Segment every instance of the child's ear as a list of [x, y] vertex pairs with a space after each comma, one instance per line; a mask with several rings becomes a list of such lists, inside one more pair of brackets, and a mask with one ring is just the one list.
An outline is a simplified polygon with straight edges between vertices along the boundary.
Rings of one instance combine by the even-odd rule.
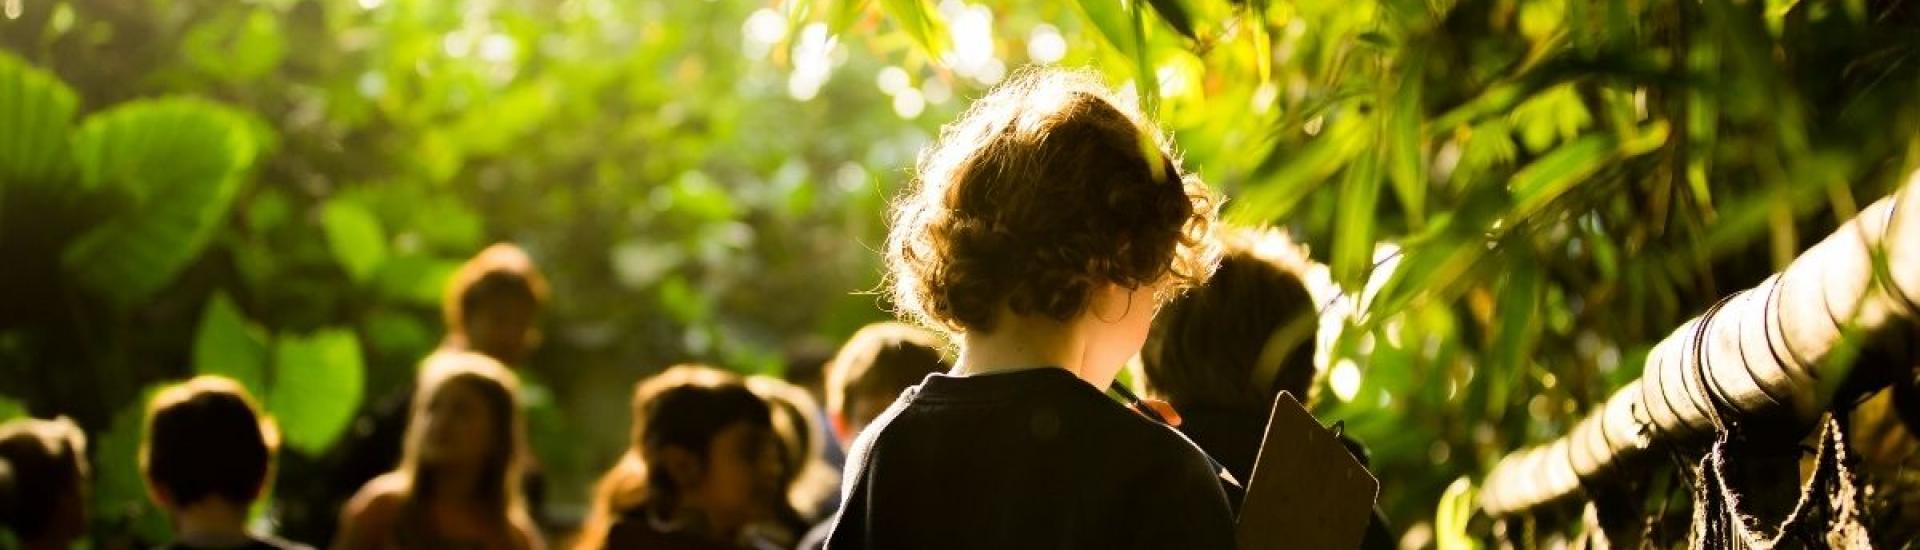
[[668, 474], [680, 490], [684, 491], [699, 484], [704, 475], [704, 463], [696, 454], [684, 448], [675, 446], [668, 446], [663, 449], [661, 457]]
[[143, 476], [149, 499], [159, 508], [163, 510], [171, 510], [174, 506], [174, 500], [170, 492], [166, 488], [155, 482], [150, 477]]
[[829, 411], [828, 418], [829, 422], [829, 426], [834, 436], [841, 446], [844, 447], [850, 444], [853, 434], [850, 429], [849, 424], [843, 412], [839, 411]]

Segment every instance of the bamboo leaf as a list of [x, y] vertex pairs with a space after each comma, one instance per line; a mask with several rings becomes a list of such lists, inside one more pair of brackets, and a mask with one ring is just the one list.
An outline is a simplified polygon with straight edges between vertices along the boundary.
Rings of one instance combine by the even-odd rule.
[[1511, 212], [1512, 222], [1516, 223], [1530, 217], [1608, 163], [1618, 158], [1637, 156], [1654, 150], [1666, 142], [1668, 135], [1667, 126], [1663, 123], [1655, 123], [1637, 130], [1623, 141], [1611, 135], [1601, 134], [1590, 134], [1558, 147], [1517, 172], [1509, 183], [1515, 205]]
[[1121, 54], [1129, 58], [1138, 58], [1139, 45], [1135, 38], [1130, 21], [1130, 15], [1125, 9], [1122, 0], [1078, 0], [1077, 4], [1102, 37]]
[[928, 57], [937, 58], [949, 48], [949, 37], [946, 31], [946, 26], [939, 13], [927, 0], [881, 0], [883, 7], [922, 50]]
[[829, 0], [830, 6], [828, 17], [829, 32], [836, 35], [845, 33], [867, 8], [868, 0]]
[[1338, 171], [1367, 145], [1371, 132], [1357, 124], [1338, 122], [1318, 139], [1308, 142], [1302, 149], [1290, 153], [1277, 148], [1272, 152], [1279, 166], [1263, 179], [1257, 172], [1258, 184], [1245, 189], [1236, 200], [1228, 205], [1226, 217], [1230, 223], [1253, 224], [1270, 222], [1290, 213], [1298, 203]]
[[1617, 146], [1617, 142], [1612, 135], [1596, 134], [1583, 137], [1555, 149], [1517, 172], [1509, 184], [1514, 196], [1513, 222], [1524, 219], [1563, 194], [1602, 166]]
[[1425, 164], [1425, 144], [1424, 113], [1421, 107], [1421, 75], [1425, 57], [1417, 52], [1410, 52], [1400, 72], [1400, 81], [1386, 109], [1385, 149], [1387, 170], [1397, 196], [1407, 215], [1410, 228], [1417, 230], [1424, 225], [1426, 192], [1428, 185]]
[[1357, 291], [1364, 283], [1372, 265], [1374, 242], [1373, 237], [1374, 219], [1381, 184], [1380, 171], [1380, 154], [1375, 148], [1363, 152], [1348, 165], [1341, 185], [1335, 227], [1331, 268], [1335, 281], [1348, 291]]
[[1140, 97], [1142, 109], [1151, 117], [1157, 117], [1159, 113], [1160, 90], [1158, 72], [1155, 68], [1146, 36], [1143, 8], [1141, 1], [1135, 0], [1130, 5], [1130, 18], [1133, 40], [1137, 47], [1134, 54], [1136, 83]]
[[1198, 39], [1193, 20], [1193, 12], [1188, 0], [1148, 0], [1149, 5], [1159, 14], [1160, 19], [1182, 35], [1190, 39]]

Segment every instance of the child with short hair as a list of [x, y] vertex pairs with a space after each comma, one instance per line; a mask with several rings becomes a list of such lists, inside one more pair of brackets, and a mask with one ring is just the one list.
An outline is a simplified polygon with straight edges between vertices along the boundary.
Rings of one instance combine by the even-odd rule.
[[1156, 319], [1140, 356], [1145, 385], [1152, 396], [1166, 400], [1182, 417], [1179, 429], [1220, 462], [1240, 481], [1249, 480], [1276, 396], [1286, 390], [1302, 403], [1309, 403], [1316, 373], [1315, 348], [1320, 312], [1305, 282], [1304, 275], [1311, 266], [1303, 252], [1282, 233], [1237, 230], [1219, 232], [1223, 260], [1211, 279], [1165, 306]]
[[903, 323], [890, 321], [870, 324], [859, 329], [826, 365], [827, 408], [832, 430], [843, 445], [847, 445], [906, 389], [922, 381], [927, 375], [946, 372], [951, 368], [938, 336], [923, 329]]
[[1185, 173], [1158, 129], [1090, 74], [1053, 69], [1032, 69], [1016, 75], [973, 104], [921, 157], [915, 183], [896, 201], [886, 253], [894, 303], [921, 323], [944, 330], [960, 345], [952, 374], [930, 376], [900, 397], [858, 437], [845, 474], [845, 502], [826, 548], [1231, 548], [1235, 522], [1209, 458], [1177, 432], [1121, 405], [1106, 394], [1121, 367], [1138, 352], [1160, 303], [1208, 277], [1215, 261], [1207, 237], [1217, 201], [1198, 179]]
[[51, 420], [19, 419], [0, 424], [0, 527], [22, 548], [29, 550], [67, 549], [85, 533], [87, 518], [87, 484], [90, 476], [86, 455], [86, 435], [74, 422], [64, 416]]
[[202, 376], [164, 388], [148, 403], [145, 436], [140, 451], [140, 463], [150, 497], [173, 520], [174, 542], [161, 548], [172, 550], [230, 549], [261, 550], [310, 549], [303, 545], [247, 531], [248, 510], [267, 486], [278, 444], [277, 432], [270, 420], [264, 418], [248, 392], [236, 381], [218, 376]]
[[[858, 330], [825, 365], [824, 372], [828, 422], [834, 436], [843, 448], [850, 446], [854, 438], [903, 392], [930, 375], [948, 371], [951, 367], [938, 336], [924, 329], [895, 321], [871, 323]], [[833, 525], [830, 518], [809, 531], [797, 547], [801, 550], [814, 550], [823, 547]], [[836, 498], [830, 511], [836, 511], [839, 503]]]
[[[1167, 400], [1182, 418], [1179, 429], [1241, 481], [1251, 480], [1276, 397], [1285, 390], [1303, 404], [1312, 405], [1317, 374], [1315, 352], [1321, 309], [1307, 285], [1308, 276], [1321, 267], [1307, 259], [1305, 251], [1281, 231], [1245, 229], [1219, 232], [1223, 260], [1209, 281], [1168, 304], [1156, 319], [1141, 355], [1142, 372], [1151, 395]], [[1362, 540], [1362, 549], [1393, 548], [1396, 542], [1377, 507]], [[1360, 444], [1344, 434], [1341, 440], [1364, 466], [1368, 458]], [[1238, 487], [1225, 487], [1236, 509], [1243, 494]]]

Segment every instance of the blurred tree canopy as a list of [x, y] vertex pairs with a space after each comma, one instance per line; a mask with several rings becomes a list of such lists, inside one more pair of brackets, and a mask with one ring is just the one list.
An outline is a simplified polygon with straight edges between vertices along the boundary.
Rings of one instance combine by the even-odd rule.
[[679, 360], [707, 360], [749, 372], [777, 373], [795, 342], [836, 340], [886, 313], [874, 296], [886, 198], [903, 182], [919, 147], [981, 91], [1027, 63], [1096, 67], [1162, 119], [1202, 177], [1228, 194], [1231, 221], [1289, 227], [1326, 265], [1330, 315], [1320, 412], [1370, 444], [1388, 516], [1415, 541], [1467, 541], [1470, 483], [1507, 450], [1554, 437], [1636, 372], [1648, 346], [1726, 292], [1756, 283], [1920, 162], [1920, 9], [1897, 0], [1363, 0], [1348, 2], [1249, 0], [878, 0], [0, 0], [0, 308], [0, 414], [75, 415], [99, 440], [96, 533], [158, 537], [166, 526], [145, 507], [132, 457], [144, 387], [198, 371], [230, 374], [255, 389], [286, 428], [293, 461], [324, 455], [363, 404], [400, 386], [437, 339], [440, 287], [458, 262], [491, 241], [514, 240], [531, 250], [556, 287], [543, 350], [530, 364], [536, 450], [557, 475], [557, 500], [581, 502], [586, 480], [623, 445], [626, 391], [637, 377]]

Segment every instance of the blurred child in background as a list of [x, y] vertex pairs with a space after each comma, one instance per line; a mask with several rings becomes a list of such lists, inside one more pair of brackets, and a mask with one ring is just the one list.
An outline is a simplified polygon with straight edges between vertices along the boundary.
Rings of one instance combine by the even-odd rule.
[[637, 384], [633, 401], [632, 447], [597, 484], [592, 510], [575, 546], [577, 550], [618, 549], [707, 549], [780, 548], [778, 544], [755, 538], [753, 526], [778, 519], [777, 509], [784, 504], [784, 451], [773, 429], [774, 410], [738, 376], [712, 367], [685, 365], [673, 367]]
[[367, 483], [344, 508], [335, 549], [446, 548], [534, 550], [545, 546], [529, 515], [518, 483], [527, 452], [516, 377], [495, 359], [475, 353], [444, 352], [431, 355], [421, 367], [400, 467]]
[[[538, 347], [542, 338], [536, 324], [550, 294], [546, 279], [528, 254], [521, 248], [508, 242], [489, 246], [464, 263], [447, 282], [441, 306], [446, 333], [435, 353], [470, 352], [484, 355], [511, 369], [521, 366]], [[340, 503], [371, 479], [393, 470], [401, 457], [418, 389], [408, 384], [372, 402], [356, 422], [347, 440], [338, 446], [325, 474], [325, 485], [318, 490], [328, 494], [327, 502]], [[544, 502], [545, 484], [534, 456], [528, 455], [520, 489], [536, 519]], [[299, 525], [318, 539], [334, 532], [324, 525]]]
[[1315, 337], [1319, 328], [1318, 308], [1301, 277], [1306, 265], [1305, 255], [1282, 234], [1245, 231], [1221, 231], [1222, 261], [1210, 280], [1166, 305], [1155, 321], [1140, 357], [1149, 394], [1169, 402], [1182, 418], [1179, 429], [1221, 463], [1241, 482], [1249, 480], [1274, 400], [1280, 391], [1288, 391], [1304, 404], [1309, 402], [1315, 376]]
[[63, 416], [53, 420], [19, 419], [0, 425], [0, 523], [24, 550], [66, 550], [86, 532], [89, 472], [85, 434], [75, 423]]
[[[1279, 231], [1234, 230], [1217, 233], [1223, 253], [1221, 263], [1210, 280], [1166, 305], [1156, 319], [1140, 357], [1149, 393], [1170, 403], [1181, 419], [1179, 429], [1244, 483], [1250, 481], [1276, 397], [1285, 390], [1306, 406], [1315, 402], [1316, 343], [1321, 311], [1306, 282], [1309, 272], [1320, 267], [1308, 261], [1305, 250]], [[1395, 539], [1388, 530], [1383, 515], [1376, 510], [1364, 536], [1362, 549], [1395, 548]], [[1342, 440], [1364, 466], [1367, 460], [1364, 449], [1349, 437]], [[1224, 485], [1237, 509], [1241, 495], [1237, 486]]]
[[[946, 371], [952, 367], [944, 355], [939, 337], [926, 330], [899, 322], [882, 322], [868, 325], [856, 332], [827, 364], [825, 370], [828, 417], [833, 433], [842, 447], [850, 447], [853, 439], [903, 392], [929, 375]], [[831, 529], [831, 520], [819, 524], [802, 539], [799, 548], [809, 550], [821, 547]]]
[[777, 378], [758, 375], [747, 378], [748, 388], [767, 401], [772, 409], [774, 434], [779, 438], [783, 452], [781, 485], [785, 489], [787, 506], [782, 507], [780, 520], [769, 526], [787, 532], [782, 534], [783, 546], [791, 546], [811, 524], [830, 512], [823, 505], [835, 503], [831, 495], [838, 492], [839, 472], [828, 465], [824, 459], [825, 439], [820, 435], [825, 433], [813, 411], [820, 410], [820, 406], [805, 389]]
[[171, 550], [243, 549], [248, 550], [299, 550], [311, 547], [249, 532], [247, 528], [249, 509], [268, 485], [278, 444], [277, 429], [261, 413], [250, 395], [239, 383], [224, 377], [202, 376], [162, 389], [148, 405], [145, 436], [140, 452], [141, 469], [151, 498], [172, 519], [174, 542], [161, 548]]

